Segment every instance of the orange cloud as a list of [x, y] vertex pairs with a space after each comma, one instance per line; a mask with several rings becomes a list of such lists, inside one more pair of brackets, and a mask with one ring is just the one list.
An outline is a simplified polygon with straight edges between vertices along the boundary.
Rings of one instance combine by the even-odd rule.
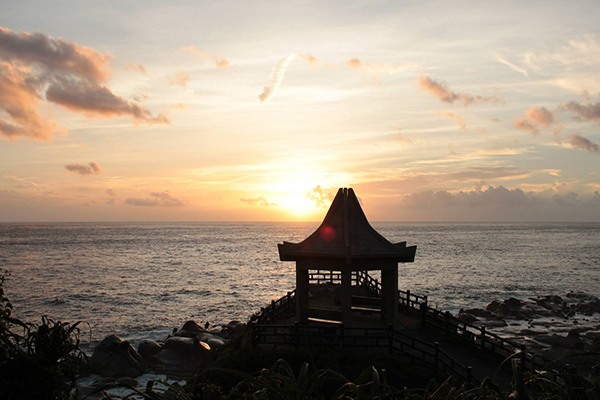
[[254, 206], [259, 205], [264, 207], [277, 206], [277, 204], [268, 202], [263, 196], [259, 196], [261, 197], [251, 198], [243, 198], [239, 201], [244, 202], [252, 206]]
[[536, 136], [539, 132], [538, 127], [539, 126], [549, 127], [557, 122], [554, 117], [554, 113], [550, 111], [543, 107], [538, 108], [536, 107], [532, 107], [526, 111], [526, 118], [521, 119], [517, 118], [514, 123], [515, 129], [525, 130], [530, 131], [532, 135]]
[[153, 192], [150, 194], [151, 198], [127, 198], [124, 203], [128, 205], [136, 206], [149, 207], [181, 207], [186, 206], [184, 202], [171, 196], [168, 190], [163, 192]]
[[230, 63], [226, 58], [222, 57], [218, 57], [205, 52], [198, 49], [192, 45], [193, 46], [184, 47], [179, 50], [185, 51], [199, 55], [203, 57], [207, 57], [211, 59], [215, 66], [220, 69], [224, 69], [228, 67]]
[[463, 117], [459, 115], [452, 112], [437, 112], [438, 116], [439, 115], [445, 116], [451, 119], [456, 121], [459, 126], [461, 130], [465, 131], [467, 130], [466, 123], [466, 119]]
[[32, 34], [22, 31], [18, 34], [6, 28], [0, 27], [0, 59], [17, 60], [25, 66], [42, 65], [48, 73], [59, 72], [71, 74], [99, 82], [105, 82], [110, 75], [107, 70], [111, 55], [101, 53], [96, 50], [59, 39], [55, 39], [38, 31]]
[[177, 72], [175, 76], [171, 81], [170, 84], [173, 86], [178, 85], [183, 87], [187, 87], [187, 85], [190, 79], [190, 75], [188, 73], [184, 72]]
[[135, 64], [131, 62], [128, 62], [125, 68], [126, 71], [133, 71], [142, 73], [144, 75], [148, 75], [148, 73], [146, 69], [141, 63]]
[[350, 68], [356, 70], [374, 74], [382, 74], [389, 75], [405, 70], [409, 70], [414, 69], [418, 67], [418, 65], [413, 63], [405, 64], [375, 64], [365, 63], [361, 62], [358, 58], [353, 58], [346, 61], [346, 65]]
[[64, 128], [51, 121], [44, 119], [37, 111], [40, 101], [40, 92], [38, 86], [27, 70], [4, 62], [0, 62], [0, 109], [7, 113], [10, 123], [0, 117], [0, 135], [10, 139], [15, 139], [21, 137], [42, 141], [51, 141], [54, 137], [56, 131], [65, 132]]
[[76, 173], [80, 174], [81, 176], [85, 176], [95, 174], [101, 174], [102, 170], [99, 165], [95, 162], [91, 162], [87, 165], [83, 165], [79, 163], [72, 164], [68, 164], [64, 166], [66, 170]]
[[505, 102], [502, 98], [496, 96], [484, 97], [478, 95], [474, 95], [462, 93], [456, 93], [450, 90], [445, 82], [441, 81], [436, 81], [421, 73], [418, 79], [418, 85], [423, 89], [434, 95], [436, 97], [442, 102], [452, 104], [456, 101], [462, 103], [466, 107], [472, 104], [487, 103], [495, 104]]
[[0, 109], [8, 115], [7, 119], [0, 118], [0, 135], [13, 140], [20, 137], [43, 141], [49, 141], [53, 139], [56, 132], [66, 133], [65, 129], [39, 115], [38, 108], [43, 100], [57, 104], [70, 110], [88, 116], [102, 116], [107, 117], [129, 115], [135, 122], [144, 121], [151, 123], [170, 123], [164, 115], [154, 116], [146, 109], [133, 102], [129, 102], [116, 95], [105, 84], [110, 76], [108, 66], [111, 56], [61, 39], [55, 39], [40, 32], [31, 34], [24, 32], [17, 34], [6, 28], [0, 27]]

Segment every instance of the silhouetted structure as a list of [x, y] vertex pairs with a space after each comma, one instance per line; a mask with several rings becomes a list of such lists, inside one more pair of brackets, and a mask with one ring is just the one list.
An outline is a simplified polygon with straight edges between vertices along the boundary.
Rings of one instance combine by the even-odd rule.
[[341, 320], [347, 327], [352, 325], [352, 271], [381, 271], [382, 291], [380, 302], [382, 316], [388, 324], [394, 325], [397, 319], [398, 305], [398, 262], [414, 262], [416, 246], [407, 247], [405, 242], [393, 244], [377, 232], [369, 223], [352, 188], [340, 188], [324, 220], [317, 230], [302, 242], [296, 244], [287, 242], [278, 245], [281, 261], [296, 261], [296, 312], [298, 321], [303, 324], [311, 317], [336, 320], [340, 313], [328, 313], [309, 308], [309, 270], [340, 271], [342, 276], [341, 295]]

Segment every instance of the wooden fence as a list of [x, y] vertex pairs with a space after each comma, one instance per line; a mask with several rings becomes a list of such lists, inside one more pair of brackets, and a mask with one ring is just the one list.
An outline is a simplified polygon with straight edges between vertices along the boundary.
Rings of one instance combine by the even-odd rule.
[[[549, 378], [558, 382], [560, 374], [554, 367], [550, 368], [552, 362], [538, 354], [529, 353], [525, 346], [487, 331], [485, 327], [477, 326], [459, 319], [450, 314], [428, 306], [428, 296], [413, 295], [409, 290], [405, 291], [398, 290], [398, 303], [399, 311], [420, 318], [422, 326], [470, 342], [481, 350], [505, 358], [520, 352], [521, 368], [532, 371], [545, 370]], [[299, 345], [318, 344], [319, 333], [325, 333], [326, 329], [341, 330], [336, 333], [342, 336], [335, 339], [330, 335], [328, 340], [338, 340], [337, 345], [341, 346], [354, 347], [352, 340], [360, 340], [361, 344], [356, 346], [360, 347], [371, 346], [366, 339], [368, 335], [358, 335], [359, 330], [370, 329], [374, 330], [382, 328], [344, 328], [341, 324], [336, 327], [301, 327], [274, 325], [281, 317], [295, 315], [295, 292], [293, 290], [249, 318], [254, 327], [255, 337], [258, 343], [278, 345]], [[436, 366], [437, 370], [461, 376], [462, 381], [474, 382], [469, 370], [434, 345], [412, 337], [403, 332], [395, 330], [390, 340], [394, 343], [392, 350], [408, 354]], [[373, 278], [365, 271], [353, 272], [352, 278], [356, 285], [365, 286], [377, 295], [381, 295], [381, 283]], [[309, 273], [309, 282], [313, 284], [334, 283], [341, 283], [341, 273], [337, 272], [317, 270]], [[290, 333], [290, 329], [301, 329], [302, 335], [298, 336], [298, 331]], [[344, 332], [353, 332], [350, 340]], [[379, 341], [371, 347], [383, 347]], [[317, 329], [316, 334], [309, 329]]]
[[476, 384], [480, 383], [473, 377], [471, 367], [466, 367], [439, 348], [439, 343], [429, 343], [392, 328], [368, 327], [346, 327], [342, 324], [338, 325], [315, 326], [296, 325], [253, 325], [253, 336], [256, 344], [268, 345], [275, 348], [292, 349], [317, 347], [336, 348], [341, 350], [355, 348], [384, 351], [392, 355], [400, 355], [407, 356], [413, 360], [419, 360], [431, 366], [436, 373], [452, 376], [459, 383]]

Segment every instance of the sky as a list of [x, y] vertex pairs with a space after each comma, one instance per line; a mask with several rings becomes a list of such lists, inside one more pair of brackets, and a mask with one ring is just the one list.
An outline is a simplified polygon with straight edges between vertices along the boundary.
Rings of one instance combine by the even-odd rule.
[[596, 1], [417, 1], [221, 1], [37, 1], [2, 2], [0, 17], [0, 222], [157, 221], [321, 221], [339, 187], [353, 187], [370, 221], [600, 221], [600, 2]]

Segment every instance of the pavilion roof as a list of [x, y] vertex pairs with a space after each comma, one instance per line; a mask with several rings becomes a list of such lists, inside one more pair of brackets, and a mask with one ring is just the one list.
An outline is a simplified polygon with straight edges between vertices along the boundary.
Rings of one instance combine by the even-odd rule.
[[349, 188], [340, 188], [323, 221], [316, 231], [300, 243], [288, 243], [278, 244], [279, 253], [281, 261], [295, 261], [299, 259], [314, 258], [346, 258], [347, 262], [353, 258], [360, 259], [374, 258], [383, 259], [394, 259], [400, 262], [413, 262], [416, 251], [416, 246], [407, 247], [405, 242], [393, 244], [375, 230], [368, 221], [353, 190]]

